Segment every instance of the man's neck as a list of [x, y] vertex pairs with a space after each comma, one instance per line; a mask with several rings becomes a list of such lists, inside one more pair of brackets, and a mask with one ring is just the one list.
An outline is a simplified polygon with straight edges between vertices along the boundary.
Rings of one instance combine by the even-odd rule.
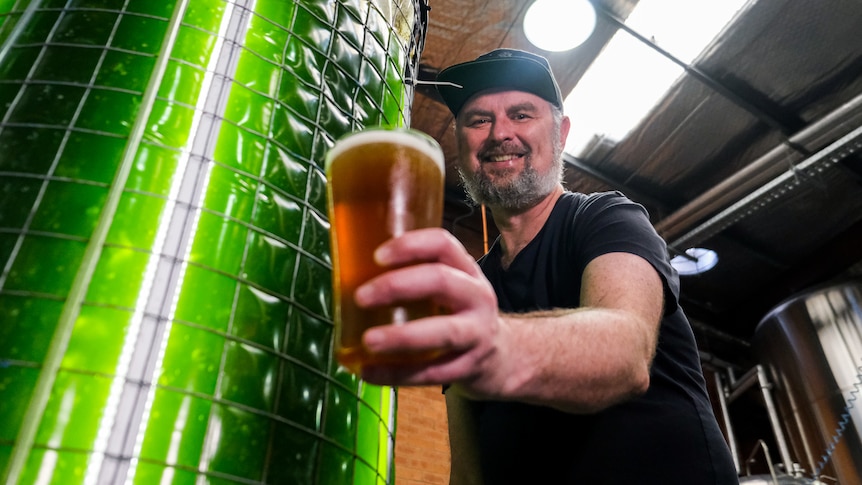
[[502, 254], [501, 261], [503, 268], [508, 268], [511, 263], [517, 255], [538, 233], [544, 225], [557, 201], [564, 191], [563, 186], [558, 186], [537, 204], [524, 211], [512, 212], [496, 207], [491, 208], [495, 224], [500, 232], [502, 247]]

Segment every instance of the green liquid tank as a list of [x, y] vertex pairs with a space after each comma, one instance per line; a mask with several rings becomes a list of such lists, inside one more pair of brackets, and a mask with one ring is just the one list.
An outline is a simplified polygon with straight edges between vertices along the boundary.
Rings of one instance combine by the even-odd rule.
[[413, 93], [405, 80], [416, 67], [424, 35], [424, 5], [403, 0], [0, 0], [0, 480], [5, 484], [350, 484], [394, 484], [395, 390], [365, 384], [337, 366], [332, 356], [331, 279], [323, 158], [335, 138], [369, 125], [406, 125]]

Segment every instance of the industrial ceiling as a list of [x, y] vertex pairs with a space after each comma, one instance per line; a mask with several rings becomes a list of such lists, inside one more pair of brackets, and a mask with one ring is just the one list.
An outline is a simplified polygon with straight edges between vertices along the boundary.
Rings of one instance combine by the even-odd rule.
[[[862, 4], [857, 1], [754, 0], [746, 3], [720, 35], [693, 61], [647, 117], [624, 138], [616, 142], [598, 139], [583, 153], [566, 155], [566, 187], [583, 193], [618, 189], [646, 207], [658, 232], [666, 239], [673, 255], [695, 246], [715, 250], [720, 258], [714, 269], [696, 276], [681, 276], [682, 304], [691, 319], [703, 351], [735, 363], [749, 360], [749, 343], [759, 322], [773, 307], [798, 292], [862, 275], [862, 65]], [[419, 80], [432, 80], [440, 69], [499, 47], [521, 48], [547, 55], [564, 93], [571, 91], [617, 31], [633, 36], [672, 62], [679, 61], [652, 40], [623, 24], [638, 2], [631, 0], [594, 0], [598, 23], [592, 36], [578, 48], [560, 53], [543, 52], [530, 45], [523, 33], [522, 20], [531, 0], [430, 0], [426, 41], [418, 75]], [[480, 211], [466, 205], [453, 170], [452, 118], [432, 87], [421, 84], [416, 87], [411, 125], [438, 138], [447, 156], [447, 223], [454, 233], [473, 246], [484, 226]], [[494, 236], [493, 220], [487, 219], [488, 234]]]

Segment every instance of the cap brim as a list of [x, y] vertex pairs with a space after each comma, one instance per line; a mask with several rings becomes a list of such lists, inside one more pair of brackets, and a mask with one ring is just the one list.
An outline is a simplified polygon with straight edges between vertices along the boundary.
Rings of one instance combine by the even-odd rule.
[[509, 57], [501, 58], [482, 59], [454, 65], [441, 72], [437, 77], [437, 83], [448, 83], [437, 85], [438, 91], [453, 114], [457, 116], [465, 103], [475, 94], [489, 89], [500, 88], [519, 90], [535, 94], [561, 108], [562, 102], [560, 92], [551, 73], [546, 67], [535, 61], [523, 58]]

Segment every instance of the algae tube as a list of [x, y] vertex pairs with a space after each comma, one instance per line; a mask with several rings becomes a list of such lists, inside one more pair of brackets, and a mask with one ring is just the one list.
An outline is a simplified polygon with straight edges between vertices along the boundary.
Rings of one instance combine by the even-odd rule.
[[4, 483], [173, 483], [394, 484], [395, 390], [366, 384], [338, 366], [332, 355], [331, 280], [323, 159], [335, 139], [368, 125], [406, 126], [413, 93], [405, 79], [416, 66], [424, 32], [422, 2], [367, 0], [344, 1], [232, 0], [0, 0], [0, 477]]

